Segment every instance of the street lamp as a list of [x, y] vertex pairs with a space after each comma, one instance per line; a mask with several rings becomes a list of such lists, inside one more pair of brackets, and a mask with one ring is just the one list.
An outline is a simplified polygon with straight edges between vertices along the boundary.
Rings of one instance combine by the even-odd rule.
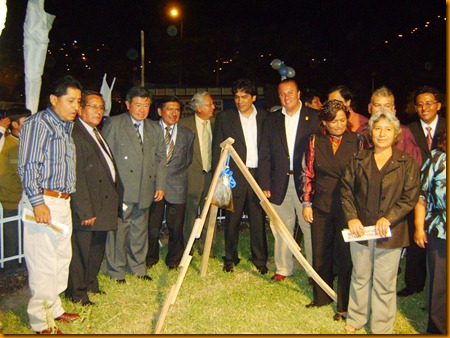
[[171, 9], [170, 7], [169, 15], [173, 18], [179, 18], [180, 20], [180, 49], [181, 53], [180, 58], [180, 64], [179, 81], [179, 85], [183, 84], [182, 83], [182, 75], [183, 69], [182, 71], [183, 63], [183, 17], [180, 10], [176, 7], [172, 7]]

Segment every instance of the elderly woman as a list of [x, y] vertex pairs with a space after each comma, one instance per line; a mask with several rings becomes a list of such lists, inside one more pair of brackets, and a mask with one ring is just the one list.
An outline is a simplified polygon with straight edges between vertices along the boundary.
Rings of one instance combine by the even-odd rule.
[[[347, 165], [353, 156], [359, 151], [361, 144], [357, 134], [349, 131], [348, 117], [350, 113], [345, 104], [338, 100], [330, 100], [325, 102], [318, 115], [324, 133], [312, 135], [303, 161], [302, 182], [303, 194], [302, 198], [304, 219], [311, 224], [311, 233], [313, 256], [313, 268], [329, 286], [333, 289], [333, 254], [337, 252], [338, 272], [337, 313], [332, 317], [336, 320], [345, 319], [348, 305], [351, 271], [352, 270], [349, 245], [342, 240], [341, 231], [346, 225], [343, 219], [341, 204], [339, 198], [339, 181]], [[306, 308], [323, 306], [329, 304], [332, 300], [317, 283], [313, 283], [314, 300]]]
[[[364, 236], [366, 226], [375, 225], [375, 233], [381, 237], [377, 239], [355, 241], [351, 242], [350, 248], [353, 267], [351, 279], [350, 296], [345, 330], [353, 333], [367, 324], [370, 319], [371, 333], [382, 334], [392, 334], [396, 313], [396, 287], [398, 266], [402, 248], [409, 245], [406, 215], [412, 210], [418, 201], [419, 191], [419, 170], [416, 162], [411, 156], [393, 147], [401, 130], [399, 121], [391, 111], [381, 110], [372, 115], [369, 121], [368, 131], [375, 149], [362, 151], [353, 158], [347, 167], [341, 180], [341, 200], [345, 217], [350, 231], [358, 237]], [[390, 227], [391, 237], [387, 237]]]
[[429, 315], [427, 333], [436, 334], [447, 334], [447, 270], [446, 257], [447, 253], [446, 246], [446, 132], [444, 132], [439, 139], [438, 147], [430, 152], [430, 156], [424, 164], [421, 170], [421, 191], [419, 201], [415, 208], [415, 228], [414, 239], [417, 245], [422, 248], [426, 246], [429, 280], [429, 297], [428, 301]]

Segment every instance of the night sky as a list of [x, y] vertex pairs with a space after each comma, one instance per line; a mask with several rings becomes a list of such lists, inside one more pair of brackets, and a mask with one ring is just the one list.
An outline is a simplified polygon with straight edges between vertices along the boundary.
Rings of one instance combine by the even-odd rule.
[[[259, 86], [274, 87], [280, 79], [280, 75], [270, 67], [270, 61], [277, 57], [295, 69], [300, 87], [313, 87], [325, 94], [328, 89], [338, 84], [346, 84], [354, 91], [364, 111], [372, 86], [390, 85], [398, 101], [405, 105], [407, 95], [420, 85], [430, 84], [445, 92], [446, 20], [446, 3], [441, 0], [398, 1], [392, 0], [363, 0], [355, 1], [303, 0], [289, 1], [247, 0], [235, 1], [197, 0], [172, 2], [149, 0], [46, 0], [46, 11], [57, 15], [50, 34], [50, 50], [44, 74], [44, 84], [68, 72], [80, 79], [85, 87], [99, 88], [104, 73], [117, 77], [116, 88], [119, 96], [140, 79], [140, 29], [145, 31], [146, 65], [146, 82], [157, 87], [178, 84], [181, 53], [183, 68], [183, 86], [229, 86], [235, 80], [242, 77], [251, 77]], [[26, 0], [9, 0], [6, 26], [0, 39], [0, 69], [13, 66], [18, 71], [23, 68], [22, 53], [22, 29], [26, 6]], [[174, 24], [180, 30], [180, 21], [168, 17], [168, 8], [171, 3], [181, 6], [183, 22], [183, 40], [179, 33], [172, 37], [167, 34], [168, 26]], [[23, 91], [23, 74], [13, 90], [10, 94], [15, 97]], [[216, 77], [217, 58], [222, 69]], [[83, 52], [87, 60], [80, 60]]]

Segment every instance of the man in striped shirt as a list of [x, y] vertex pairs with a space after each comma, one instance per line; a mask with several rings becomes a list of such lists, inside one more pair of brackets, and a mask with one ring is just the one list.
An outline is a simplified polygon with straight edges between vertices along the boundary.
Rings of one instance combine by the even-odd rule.
[[[82, 95], [82, 85], [72, 76], [66, 76], [57, 81], [49, 97], [49, 104], [46, 109], [35, 114], [25, 120], [19, 136], [19, 146], [18, 171], [24, 191], [22, 198], [22, 205], [25, 214], [30, 213], [31, 219], [24, 220], [24, 251], [29, 277], [29, 286], [32, 294], [27, 310], [32, 330], [42, 334], [61, 333], [61, 331], [49, 326], [47, 318], [51, 316], [57, 322], [70, 322], [78, 318], [79, 314], [71, 314], [64, 311], [59, 296], [67, 287], [69, 267], [71, 259], [71, 244], [72, 222], [70, 204], [70, 194], [75, 192], [76, 173], [75, 168], [75, 148], [71, 135], [74, 120], [77, 115]], [[55, 231], [55, 225], [66, 229], [66, 233]]]

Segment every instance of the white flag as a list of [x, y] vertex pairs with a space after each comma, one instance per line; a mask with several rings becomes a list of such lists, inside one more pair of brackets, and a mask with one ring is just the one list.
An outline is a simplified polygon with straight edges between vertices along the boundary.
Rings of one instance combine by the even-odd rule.
[[1, 35], [3, 28], [4, 30], [5, 24], [7, 13], [7, 7], [6, 0], [0, 0], [0, 35]]
[[105, 109], [104, 116], [109, 116], [112, 106], [112, 92], [113, 88], [116, 78], [114, 77], [113, 81], [110, 88], [106, 80], [107, 76], [105, 72], [103, 79], [102, 85], [100, 91], [103, 97], [105, 104]]
[[43, 70], [45, 62], [49, 40], [48, 36], [54, 20], [55, 16], [44, 12], [44, 0], [28, 0], [25, 20], [24, 25], [24, 52], [25, 74], [25, 82], [26, 108], [30, 109], [32, 113], [36, 113], [38, 108], [42, 79]]

